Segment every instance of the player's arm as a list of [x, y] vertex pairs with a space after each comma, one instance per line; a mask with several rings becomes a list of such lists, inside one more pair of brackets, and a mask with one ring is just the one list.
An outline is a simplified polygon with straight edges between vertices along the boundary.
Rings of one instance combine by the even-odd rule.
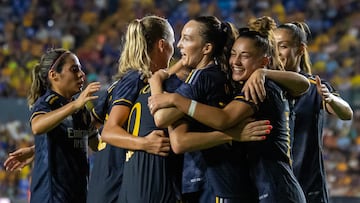
[[[149, 108], [152, 112], [156, 126], [159, 127], [163, 128], [168, 126], [184, 116], [182, 112], [177, 109], [173, 107], [165, 108], [158, 109], [156, 112], [152, 111], [153, 107], [150, 103]], [[151, 95], [162, 95], [163, 91], [162, 84], [165, 79], [169, 77], [168, 73], [164, 71], [157, 71], [149, 80], [150, 87], [151, 91]]]
[[322, 96], [322, 98], [325, 103], [327, 111], [331, 114], [334, 115], [343, 120], [351, 120], [353, 116], [353, 112], [349, 104], [344, 100], [342, 98], [331, 93], [325, 84], [321, 84], [321, 80], [319, 76], [316, 76], [316, 81], [317, 89], [318, 93]]
[[166, 70], [167, 71], [169, 75], [177, 73], [181, 71], [184, 67], [182, 64], [182, 62], [183, 61], [179, 60], [178, 61]]
[[102, 140], [110, 144], [121, 148], [133, 150], [143, 150], [150, 153], [161, 155], [166, 155], [170, 149], [170, 143], [169, 138], [165, 137], [164, 131], [154, 131], [147, 136], [143, 137], [134, 136], [126, 131], [123, 127], [127, 120], [130, 112], [130, 108], [126, 106], [122, 105], [116, 105], [112, 107], [110, 112], [109, 117], [105, 124], [101, 134]]
[[182, 119], [169, 126], [169, 134], [171, 146], [172, 150], [177, 154], [205, 149], [221, 144], [226, 143], [232, 141], [232, 137], [218, 131], [211, 132], [205, 133], [192, 132], [188, 132], [188, 126], [186, 122]]
[[186, 122], [182, 118], [169, 127], [169, 134], [170, 138], [171, 146], [174, 152], [178, 154], [210, 148], [222, 144], [227, 143], [231, 141], [239, 141], [243, 142], [250, 141], [261, 141], [266, 139], [266, 134], [270, 134], [271, 127], [267, 121], [258, 121], [242, 124], [242, 123], [231, 129], [225, 132], [218, 131], [206, 132], [188, 132], [188, 127]]
[[252, 73], [252, 74], [245, 84], [242, 90], [244, 92], [246, 100], [252, 100], [256, 103], [263, 101], [266, 96], [266, 91], [264, 85], [265, 81], [265, 77], [267, 77], [286, 89], [290, 94], [295, 97], [299, 96], [303, 94], [307, 91], [310, 86], [308, 79], [304, 76], [298, 73], [289, 71], [285, 71], [266, 69], [258, 69]]
[[31, 128], [34, 135], [42, 134], [47, 132], [51, 130], [57, 126], [68, 116], [72, 114], [76, 111], [84, 107], [87, 102], [98, 98], [98, 96], [92, 96], [95, 92], [99, 91], [100, 87], [100, 82], [93, 82], [88, 85], [85, 90], [81, 92], [81, 93], [77, 99], [67, 104], [62, 107], [52, 111], [32, 117], [31, 122]]
[[171, 93], [167, 94], [153, 95], [149, 99], [150, 110], [156, 114], [159, 110], [157, 109], [163, 109], [164, 107], [175, 106], [180, 111], [187, 114], [192, 117], [196, 120], [206, 125], [218, 130], [223, 130], [233, 126], [248, 117], [253, 113], [252, 111], [246, 112], [247, 107], [248, 108], [252, 109], [246, 104], [242, 102], [234, 101], [231, 102], [222, 109], [204, 104], [191, 100], [176, 93]]
[[35, 153], [35, 145], [31, 145], [33, 146], [20, 148], [13, 152], [9, 154], [8, 158], [5, 160], [4, 165], [4, 166], [7, 171], [11, 171], [20, 170], [27, 165], [31, 164], [33, 162]]

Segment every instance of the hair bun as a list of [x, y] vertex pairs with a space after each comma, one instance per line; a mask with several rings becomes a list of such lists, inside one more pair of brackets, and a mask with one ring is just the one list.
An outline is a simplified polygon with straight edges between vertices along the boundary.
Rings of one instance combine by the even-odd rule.
[[276, 25], [275, 21], [271, 17], [265, 16], [262, 17], [254, 19], [251, 19], [248, 24], [249, 29], [253, 31], [256, 31], [260, 33], [260, 35], [265, 36], [269, 36], [269, 32], [272, 30], [276, 29]]

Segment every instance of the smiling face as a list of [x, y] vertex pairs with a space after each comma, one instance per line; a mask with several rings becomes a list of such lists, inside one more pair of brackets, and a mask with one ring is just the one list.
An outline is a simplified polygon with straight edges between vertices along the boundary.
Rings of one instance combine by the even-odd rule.
[[284, 66], [287, 71], [293, 71], [298, 72], [300, 71], [300, 67], [299, 67], [302, 54], [300, 48], [296, 43], [292, 34], [290, 30], [282, 28], [279, 28], [275, 30], [275, 40], [278, 47], [280, 59]]
[[49, 78], [51, 82], [53, 90], [63, 96], [67, 98], [70, 98], [76, 94], [81, 91], [84, 83], [85, 75], [83, 71], [81, 69], [81, 65], [78, 58], [73, 54], [68, 54], [65, 58], [65, 63], [62, 65], [62, 69], [60, 73], [59, 73], [54, 70], [50, 70], [49, 73]]
[[185, 25], [182, 30], [181, 37], [179, 41], [177, 46], [180, 50], [180, 52], [182, 56], [181, 58], [183, 66], [195, 68], [202, 67], [206, 65], [201, 62], [204, 61], [204, 57], [203, 49], [205, 44], [200, 34], [200, 29], [201, 23], [199, 23], [193, 20], [192, 20], [185, 24]]
[[239, 37], [235, 42], [232, 48], [229, 63], [231, 67], [232, 71], [232, 79], [235, 81], [246, 81], [255, 70], [259, 68], [263, 68], [265, 64], [264, 63], [265, 57], [258, 51], [254, 45], [254, 40], [249, 38]]

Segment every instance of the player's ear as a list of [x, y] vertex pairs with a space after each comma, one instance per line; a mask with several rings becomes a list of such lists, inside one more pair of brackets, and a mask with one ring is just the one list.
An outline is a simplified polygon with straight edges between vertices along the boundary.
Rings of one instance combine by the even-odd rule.
[[164, 52], [165, 46], [165, 40], [164, 39], [160, 39], [157, 43], [158, 48], [160, 52]]
[[205, 44], [202, 50], [205, 55], [210, 54], [212, 52], [213, 48], [213, 44], [209, 43], [205, 43]]
[[55, 70], [51, 69], [50, 71], [49, 69], [48, 76], [49, 80], [52, 81], [52, 80], [57, 81], [59, 77], [57, 76], [59, 75]]

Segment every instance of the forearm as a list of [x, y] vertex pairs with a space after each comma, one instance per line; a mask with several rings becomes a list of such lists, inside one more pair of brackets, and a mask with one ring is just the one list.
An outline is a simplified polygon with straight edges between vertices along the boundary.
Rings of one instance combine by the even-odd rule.
[[239, 118], [238, 117], [237, 113], [234, 113], [230, 114], [224, 109], [219, 108], [200, 103], [196, 103], [196, 105], [193, 116], [192, 117], [196, 120], [206, 125], [218, 130], [224, 130], [230, 127], [231, 127], [237, 123]]
[[168, 127], [170, 125], [185, 115], [179, 110], [177, 108], [171, 107], [169, 108], [163, 108], [156, 111], [154, 115], [154, 120], [157, 127], [164, 128]]
[[265, 72], [266, 70], [266, 77], [274, 81], [278, 84], [285, 88], [292, 96], [299, 96], [303, 94], [307, 91], [310, 86], [308, 79], [304, 76], [298, 73], [290, 71], [282, 71], [276, 70], [264, 69]]
[[326, 107], [329, 112], [330, 113], [334, 115], [335, 115], [342, 120], [351, 120], [353, 116], [353, 112], [349, 104], [341, 98], [334, 95], [331, 95], [334, 97], [332, 101], [328, 103], [326, 103]]
[[124, 148], [122, 149], [137, 150], [143, 150], [144, 148], [144, 141], [145, 141], [143, 137], [138, 137], [131, 134], [122, 128], [118, 126], [105, 126], [103, 130], [101, 135], [101, 139], [105, 142], [117, 147]]
[[181, 95], [177, 93], [168, 94], [170, 95], [170, 100], [173, 105], [176, 106], [177, 109], [185, 114], [187, 114], [192, 100]]
[[65, 118], [74, 113], [77, 109], [74, 104], [74, 102], [71, 102], [60, 108], [53, 111], [51, 111], [47, 113], [39, 115], [33, 118], [31, 122], [32, 133], [35, 135], [42, 134], [47, 132], [51, 130], [60, 124]]
[[167, 108], [163, 108], [158, 110], [154, 113], [154, 118], [155, 122], [158, 127], [165, 128], [167, 127], [182, 117], [187, 113], [187, 110], [191, 102], [191, 100], [176, 93], [169, 93], [171, 94], [167, 94], [170, 101], [176, 108], [171, 107]]
[[174, 74], [180, 71], [183, 67], [181, 60], [178, 61], [170, 67], [168, 71], [170, 75], [171, 74]]
[[232, 137], [222, 132], [218, 131], [215, 131], [211, 132], [188, 132], [184, 134], [180, 135], [172, 135], [170, 132], [170, 141], [174, 152], [178, 154], [188, 152], [206, 149], [222, 144], [232, 141]]

